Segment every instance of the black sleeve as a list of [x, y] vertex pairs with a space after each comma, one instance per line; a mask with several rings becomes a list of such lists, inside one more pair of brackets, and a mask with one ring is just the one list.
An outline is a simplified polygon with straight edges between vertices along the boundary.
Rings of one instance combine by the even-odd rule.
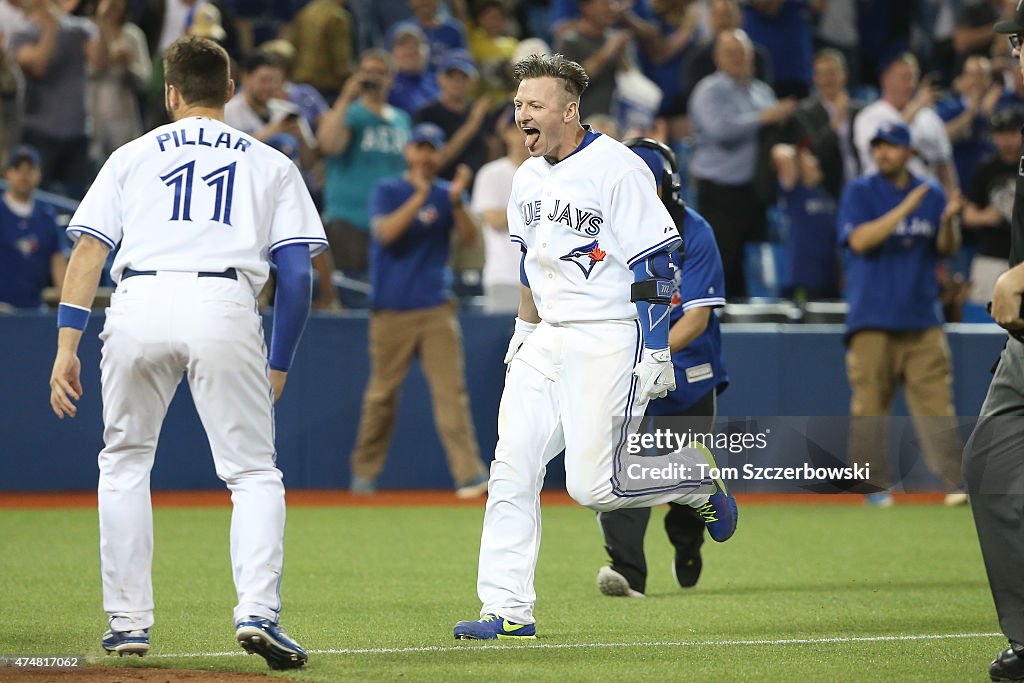
[[990, 183], [992, 164], [984, 163], [977, 167], [969, 181], [969, 188], [967, 194], [967, 199], [981, 208], [987, 207], [989, 203], [988, 184]]

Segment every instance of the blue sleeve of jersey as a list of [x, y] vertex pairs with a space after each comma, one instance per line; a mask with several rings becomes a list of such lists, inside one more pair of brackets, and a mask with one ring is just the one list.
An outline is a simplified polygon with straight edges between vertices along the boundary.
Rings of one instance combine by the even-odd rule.
[[[670, 308], [668, 304], [655, 304], [645, 301], [635, 301], [636, 306], [643, 334], [645, 348], [653, 350], [660, 350], [669, 348], [669, 313]], [[661, 251], [637, 262], [631, 268], [634, 274], [634, 282], [640, 282], [654, 278], [673, 279], [674, 274], [670, 262], [669, 253]]]
[[525, 270], [525, 260], [527, 253], [526, 247], [521, 246], [520, 276], [520, 283], [525, 287], [529, 288], [530, 286]]
[[694, 215], [688, 215], [684, 226], [685, 242], [685, 255], [682, 262], [682, 276], [680, 282], [680, 301], [683, 311], [691, 308], [707, 306], [720, 307], [725, 305], [724, 271], [719, 251], [711, 228], [704, 219]]
[[277, 279], [269, 365], [272, 369], [287, 372], [290, 366], [310, 310], [312, 279], [309, 244], [292, 244], [280, 248], [274, 252], [273, 257], [277, 267]]
[[869, 210], [864, 193], [860, 189], [864, 187], [860, 182], [855, 181], [848, 184], [843, 191], [840, 202], [837, 224], [838, 232], [838, 241], [841, 246], [846, 247], [849, 235], [856, 226], [877, 218], [877, 216], [871, 216]]

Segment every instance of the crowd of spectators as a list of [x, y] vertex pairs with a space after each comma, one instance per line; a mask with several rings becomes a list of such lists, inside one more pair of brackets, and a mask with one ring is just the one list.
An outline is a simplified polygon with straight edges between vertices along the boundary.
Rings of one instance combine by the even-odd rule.
[[[487, 288], [514, 288], [516, 263], [502, 237], [505, 227], [498, 207], [522, 154], [510, 116], [511, 64], [532, 52], [559, 51], [584, 65], [592, 81], [581, 102], [582, 117], [622, 139], [641, 134], [664, 140], [680, 154], [685, 195], [710, 221], [722, 252], [730, 301], [747, 296], [838, 297], [844, 291], [833, 218], [843, 190], [852, 179], [874, 169], [869, 143], [882, 123], [904, 121], [913, 133], [912, 172], [965, 192], [964, 246], [941, 272], [990, 282], [1005, 263], [1008, 186], [1024, 85], [1005, 42], [992, 32], [993, 23], [1014, 13], [1016, 0], [352, 0], [0, 0], [0, 160], [21, 144], [38, 154], [41, 188], [77, 199], [110, 152], [142, 131], [165, 122], [161, 53], [177, 37], [190, 33], [219, 41], [232, 56], [238, 92], [226, 109], [227, 122], [293, 156], [321, 208], [333, 250], [319, 261], [318, 307], [338, 308], [335, 283], [369, 283], [371, 235], [368, 200], [376, 184], [407, 169], [403, 151], [416, 124], [433, 123], [444, 133], [438, 177], [450, 180], [463, 164], [474, 174], [469, 205], [483, 240], [463, 240], [455, 231], [451, 258], [456, 293], [485, 295], [489, 311], [514, 307], [514, 295]], [[777, 242], [788, 263], [775, 283], [767, 282], [751, 267], [751, 243]], [[359, 305], [342, 287], [342, 305]], [[971, 300], [987, 296], [978, 286]]]

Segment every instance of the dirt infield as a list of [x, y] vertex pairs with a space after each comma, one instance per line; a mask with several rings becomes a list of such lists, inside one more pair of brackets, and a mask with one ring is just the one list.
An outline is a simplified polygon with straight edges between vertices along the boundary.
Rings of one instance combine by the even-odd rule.
[[137, 682], [152, 683], [176, 683], [180, 681], [191, 683], [266, 683], [274, 679], [264, 675], [241, 673], [171, 669], [143, 668], [117, 668], [86, 667], [82, 668], [37, 670], [0, 668], [0, 681], [7, 683], [133, 683]]
[[[312, 490], [296, 489], [287, 491], [287, 505], [298, 507], [412, 507], [445, 506], [480, 507], [484, 506], [485, 498], [459, 499], [450, 491], [401, 490], [379, 492], [373, 495], [356, 495], [343, 490]], [[97, 504], [96, 492], [57, 492], [39, 493], [0, 493], [0, 509], [16, 509], [95, 508]], [[740, 504], [863, 505], [863, 496], [849, 494], [820, 495], [816, 494], [740, 494], [736, 496]], [[155, 507], [230, 507], [230, 493], [225, 491], [197, 491], [153, 492], [152, 499]], [[940, 493], [902, 493], [893, 495], [897, 504], [941, 504], [944, 496]], [[575, 504], [565, 491], [545, 491], [542, 495], [543, 505], [570, 505]]]

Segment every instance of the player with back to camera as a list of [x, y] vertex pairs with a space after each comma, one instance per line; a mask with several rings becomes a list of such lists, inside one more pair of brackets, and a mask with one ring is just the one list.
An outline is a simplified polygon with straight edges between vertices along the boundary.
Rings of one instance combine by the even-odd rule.
[[[646, 416], [683, 417], [693, 433], [711, 433], [713, 429], [717, 395], [726, 389], [729, 381], [722, 354], [720, 327], [714, 309], [725, 305], [724, 271], [713, 231], [705, 219], [679, 198], [680, 185], [675, 154], [666, 144], [650, 138], [634, 138], [623, 142], [647, 164], [656, 180], [659, 194], [679, 231], [683, 244], [670, 253], [674, 273], [670, 312], [669, 342], [677, 387], [663, 398], [651, 401], [646, 409]], [[597, 576], [598, 589], [607, 596], [645, 597], [647, 572], [644, 539], [652, 508], [642, 507], [599, 512], [597, 516], [611, 564], [600, 569]], [[701, 547], [704, 541], [705, 520], [694, 507], [670, 501], [664, 521], [665, 531], [675, 550], [671, 573], [681, 588], [688, 588], [697, 584], [702, 568]]]
[[530, 55], [516, 64], [515, 118], [531, 156], [516, 171], [507, 211], [510, 239], [522, 246], [522, 289], [517, 326], [505, 358], [508, 368], [498, 416], [498, 442], [492, 467], [481, 544], [477, 586], [482, 605], [479, 620], [457, 622], [453, 633], [457, 639], [533, 638], [536, 633], [534, 576], [540, 542], [540, 494], [547, 463], [564, 449], [567, 490], [576, 501], [596, 511], [651, 506], [674, 501], [698, 508], [708, 521], [709, 534], [722, 542], [736, 531], [736, 502], [720, 482], [712, 496], [671, 482], [635, 496], [616, 477], [615, 468], [630, 430], [625, 425], [613, 426], [613, 419], [641, 416], [649, 400], [676, 388], [669, 346], [669, 309], [673, 274], [669, 255], [681, 242], [671, 217], [657, 196], [654, 179], [645, 164], [629, 148], [580, 124], [579, 97], [589, 80], [582, 66], [559, 55]]
[[[100, 557], [104, 607], [111, 626], [101, 640], [107, 653], [146, 655], [149, 649], [154, 607], [151, 576], [153, 537], [149, 479], [160, 429], [169, 404], [184, 372], [209, 441], [217, 474], [232, 492], [230, 555], [238, 602], [234, 610], [237, 640], [247, 652], [261, 655], [272, 669], [300, 668], [308, 654], [278, 626], [285, 518], [284, 486], [275, 460], [273, 403], [279, 398], [310, 307], [311, 255], [328, 247], [322, 224], [297, 168], [286, 156], [223, 123], [224, 106], [233, 91], [226, 51], [208, 39], [183, 36], [164, 52], [166, 106], [173, 121], [119, 148], [107, 160], [66, 230], [78, 238], [66, 275], [58, 317], [58, 347], [50, 382], [52, 408], [59, 418], [75, 416], [83, 389], [77, 352], [107, 253], [118, 247], [111, 274], [118, 284], [103, 326], [101, 372], [105, 448], [99, 454]], [[255, 296], [268, 278], [271, 259], [277, 264], [276, 302], [269, 362]]]

